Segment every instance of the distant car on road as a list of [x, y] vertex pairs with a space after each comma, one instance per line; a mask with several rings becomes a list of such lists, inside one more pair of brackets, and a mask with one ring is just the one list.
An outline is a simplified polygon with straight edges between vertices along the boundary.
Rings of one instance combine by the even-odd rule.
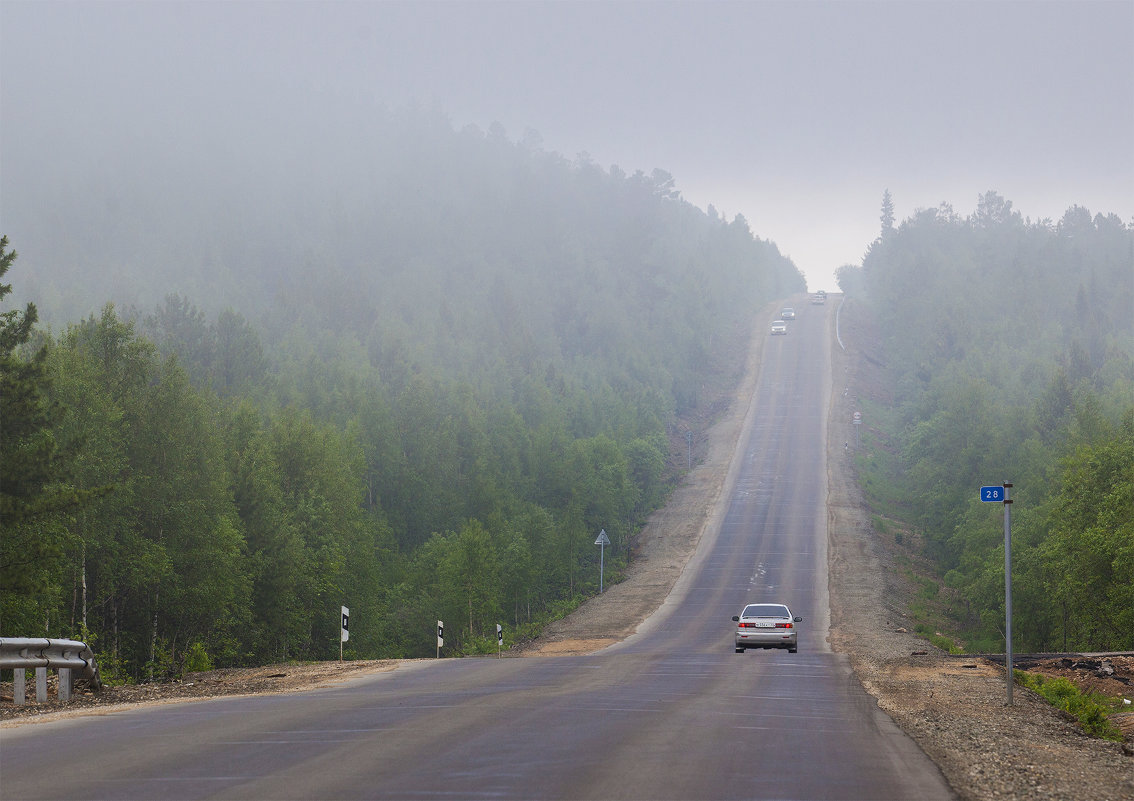
[[787, 326], [783, 319], [776, 319], [771, 326], [771, 335], [786, 335], [787, 331]]
[[793, 616], [786, 605], [774, 603], [766, 604], [747, 604], [740, 614], [731, 618], [737, 625], [735, 633], [735, 652], [741, 653], [748, 648], [785, 648], [791, 653], [797, 653], [797, 629], [794, 624], [802, 622], [803, 617]]
[[781, 318], [784, 320], [790, 320], [795, 318], [795, 313], [793, 307], [784, 307], [781, 312]]
[[825, 303], [826, 297], [825, 291], [824, 293], [817, 293], [811, 297], [811, 304], [816, 305], [821, 305]]

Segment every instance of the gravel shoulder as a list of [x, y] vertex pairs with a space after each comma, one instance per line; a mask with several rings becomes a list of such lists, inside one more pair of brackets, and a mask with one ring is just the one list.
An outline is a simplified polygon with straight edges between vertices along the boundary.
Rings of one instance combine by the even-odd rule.
[[[879, 386], [871, 377], [878, 361], [870, 324], [848, 301], [839, 315], [839, 330], [845, 349], [836, 342], [832, 349], [832, 393], [828, 431], [828, 551], [831, 618], [829, 641], [833, 650], [847, 654], [858, 679], [886, 713], [936, 762], [960, 798], [973, 801], [1051, 799], [1114, 801], [1134, 799], [1134, 760], [1130, 743], [1115, 743], [1089, 737], [1068, 717], [1022, 686], [1014, 689], [1014, 705], [1007, 708], [1003, 668], [982, 657], [951, 657], [909, 632], [903, 609], [912, 588], [903, 585], [888, 544], [875, 535], [868, 510], [855, 480], [852, 456], [843, 445], [854, 441], [850, 420], [858, 388]], [[547, 627], [539, 639], [513, 649], [512, 656], [535, 657], [590, 653], [632, 635], [664, 602], [705, 533], [710, 532], [724, 514], [736, 442], [742, 433], [766, 338], [764, 327], [758, 324], [739, 385], [722, 396], [717, 419], [697, 434], [698, 464], [641, 532], [625, 580], [582, 605], [575, 613]], [[193, 674], [182, 683], [109, 688], [100, 694], [79, 693], [66, 708], [54, 701], [13, 708], [10, 683], [0, 687], [0, 727], [70, 715], [107, 712], [127, 704], [172, 702], [224, 695], [296, 691], [395, 668], [402, 662], [384, 660], [273, 666]], [[841, 296], [833, 295], [826, 306], [832, 339], [836, 336], [836, 312]], [[1134, 659], [1116, 658], [1119, 682], [1130, 680]], [[1074, 667], [1052, 659], [1046, 672], [1075, 676]], [[771, 319], [772, 306], [757, 318]]]

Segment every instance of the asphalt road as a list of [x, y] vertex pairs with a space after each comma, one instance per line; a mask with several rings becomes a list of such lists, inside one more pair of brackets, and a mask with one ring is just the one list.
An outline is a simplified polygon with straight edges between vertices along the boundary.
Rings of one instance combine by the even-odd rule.
[[[936, 766], [882, 713], [853, 677], [846, 658], [829, 651], [825, 641], [829, 617], [826, 563], [826, 412], [830, 391], [828, 308], [799, 308], [788, 335], [768, 340], [726, 515], [708, 535], [665, 606], [627, 641], [590, 656], [522, 659], [484, 658], [415, 663], [396, 671], [313, 692], [182, 704], [15, 728], [0, 732], [0, 796], [4, 799], [807, 799], [953, 799]], [[751, 601], [783, 601], [802, 617], [798, 651], [733, 651], [731, 616]]]

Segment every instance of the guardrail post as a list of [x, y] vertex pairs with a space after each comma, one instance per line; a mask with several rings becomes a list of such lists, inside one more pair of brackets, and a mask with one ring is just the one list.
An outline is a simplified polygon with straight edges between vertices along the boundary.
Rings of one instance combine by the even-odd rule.
[[47, 675], [49, 668], [59, 671], [57, 698], [61, 701], [69, 701], [73, 695], [75, 679], [80, 678], [86, 680], [91, 688], [97, 691], [102, 687], [93, 651], [83, 642], [66, 639], [21, 638], [0, 637], [0, 670], [13, 670], [13, 702], [20, 707], [27, 703], [27, 679], [26, 670], [35, 669], [36, 699], [38, 703], [47, 703]]
[[60, 668], [58, 671], [58, 688], [57, 692], [58, 700], [62, 702], [67, 702], [71, 700], [72, 692], [72, 668]]

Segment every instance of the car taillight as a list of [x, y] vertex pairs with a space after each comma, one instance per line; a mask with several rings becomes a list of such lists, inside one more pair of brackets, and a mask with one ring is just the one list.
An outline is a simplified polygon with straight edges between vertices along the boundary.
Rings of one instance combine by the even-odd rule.
[[744, 628], [754, 628], [756, 624], [752, 623], [749, 623], [743, 622], [739, 624], [739, 627]]
[[786, 622], [788, 623], [777, 623], [776, 626], [778, 628], [792, 628], [793, 626], [794, 625], [790, 622]]

